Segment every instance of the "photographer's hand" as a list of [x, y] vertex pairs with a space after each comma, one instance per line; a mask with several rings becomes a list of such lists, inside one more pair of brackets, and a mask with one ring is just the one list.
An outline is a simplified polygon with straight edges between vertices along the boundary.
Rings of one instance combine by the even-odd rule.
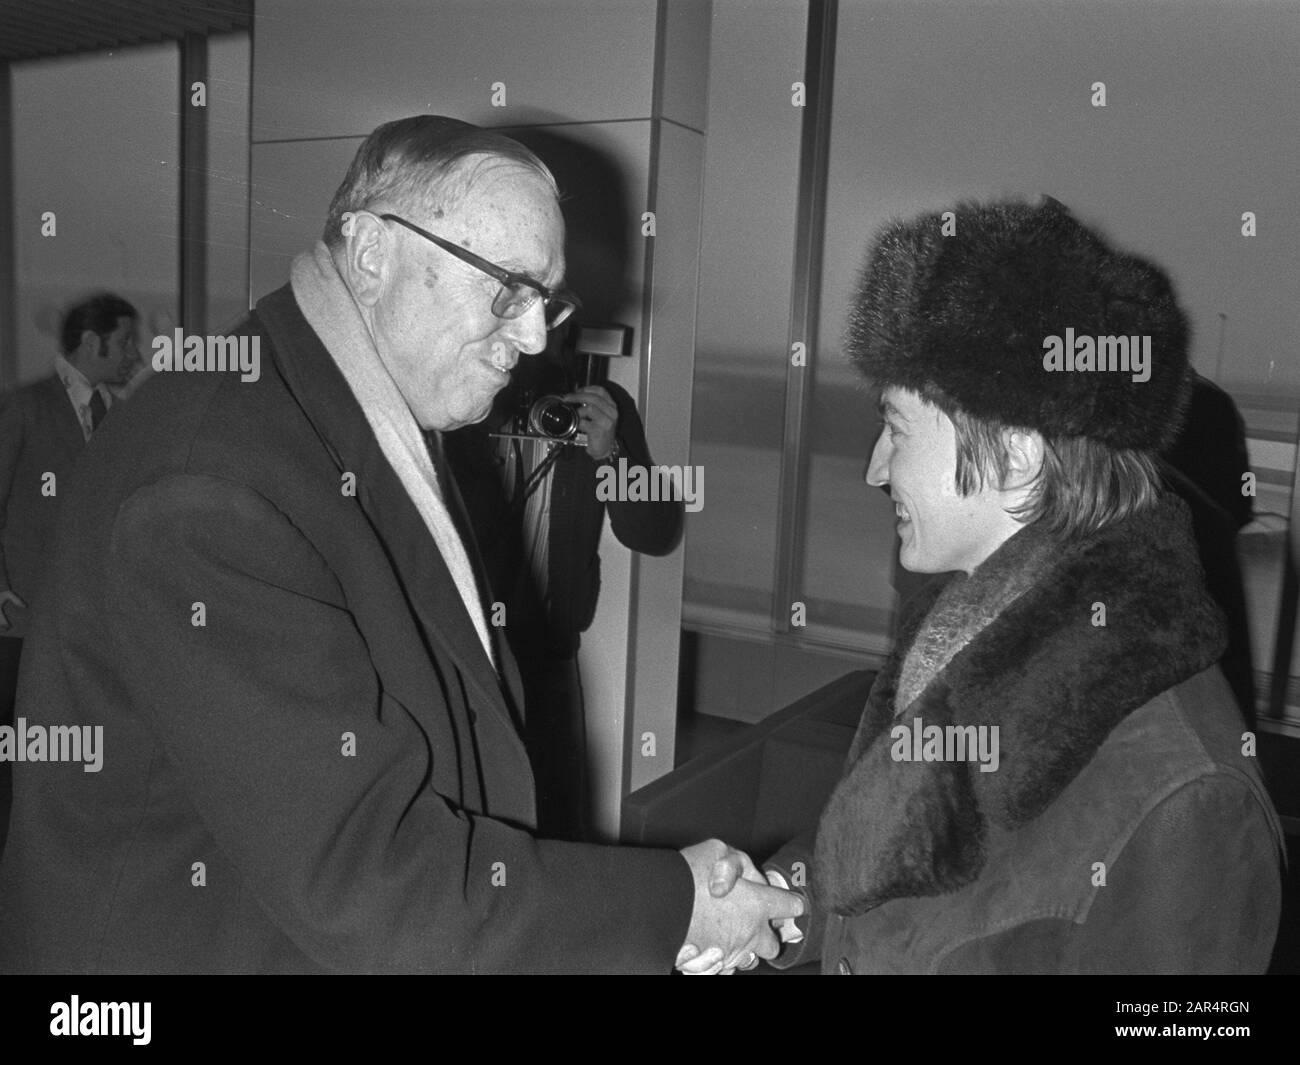
[[579, 412], [579, 429], [587, 435], [587, 454], [597, 461], [607, 458], [613, 450], [618, 422], [618, 409], [606, 390], [598, 386], [585, 386], [562, 397], [565, 402], [582, 405]]

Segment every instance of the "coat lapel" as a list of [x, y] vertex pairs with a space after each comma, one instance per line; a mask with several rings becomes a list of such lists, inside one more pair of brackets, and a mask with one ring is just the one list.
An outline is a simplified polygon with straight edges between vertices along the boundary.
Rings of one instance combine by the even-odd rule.
[[426, 439], [436, 466], [445, 503], [461, 538], [472, 567], [481, 602], [489, 614], [488, 632], [492, 641], [495, 659], [500, 665], [500, 677], [505, 683], [505, 691], [510, 709], [521, 732], [524, 725], [524, 702], [522, 681], [512, 654], [509, 650], [504, 626], [492, 624], [491, 615], [494, 608], [494, 594], [486, 577], [487, 572], [469, 514], [455, 477], [447, 460], [440, 434], [426, 432]]
[[[449, 657], [482, 700], [514, 727], [505, 691], [483, 648], [454, 581], [420, 515], [382, 451], [360, 407], [336, 365], [300, 311], [288, 284], [258, 301], [256, 313], [270, 335], [275, 362], [288, 387], [341, 470], [356, 473], [357, 499], [398, 574], [402, 587], [430, 645]], [[517, 673], [504, 669], [508, 654], [499, 638], [496, 647], [508, 683]]]
[[41, 382], [44, 386], [44, 402], [52, 416], [52, 422], [63, 446], [77, 451], [84, 446], [86, 442], [78, 415], [68, 393], [57, 374], [52, 374]]

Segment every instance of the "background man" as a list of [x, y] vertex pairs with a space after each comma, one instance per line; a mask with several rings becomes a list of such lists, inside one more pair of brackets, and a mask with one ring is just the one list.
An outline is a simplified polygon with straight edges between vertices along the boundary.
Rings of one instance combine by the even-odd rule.
[[[1161, 489], [1154, 456], [1174, 438], [1190, 388], [1186, 321], [1161, 270], [1116, 250], [1051, 200], [1037, 207], [1016, 203], [959, 207], [950, 237], [938, 212], [886, 228], [871, 252], [850, 320], [847, 348], [861, 370], [882, 389], [883, 431], [872, 454], [867, 481], [888, 487], [897, 509], [901, 565], [914, 572], [956, 574], [929, 585], [902, 624], [897, 647], [872, 689], [841, 780], [823, 812], [815, 839], [791, 844], [767, 865], [774, 882], [805, 882], [813, 903], [811, 928], [784, 931], [783, 965], [820, 958], [825, 972], [1264, 972], [1279, 921], [1281, 830], [1257, 768], [1252, 740], [1217, 663], [1225, 645], [1224, 617], [1206, 592], [1185, 504]], [[1078, 337], [1146, 337], [1151, 345], [1149, 381], [1119, 370], [1049, 370], [1044, 347], [1069, 329]]]
[[[60, 330], [61, 352], [54, 355], [54, 373], [0, 397], [0, 725], [12, 724], [19, 662], [32, 599], [41, 577], [43, 554], [52, 537], [59, 506], [73, 463], [115, 400], [109, 387], [126, 383], [139, 361], [135, 332], [137, 313], [131, 303], [105, 292], [78, 303], [65, 311]], [[11, 765], [0, 760], [0, 855], [4, 849], [10, 799]]]
[[[25, 763], [17, 778], [13, 836], [0, 877], [0, 954], [20, 969], [150, 971], [667, 971], [685, 944], [717, 948], [726, 969], [776, 952], [769, 920], [801, 911], [799, 899], [768, 887], [749, 862], [713, 840], [677, 854], [535, 839], [533, 779], [522, 740], [518, 677], [508, 650], [485, 616], [483, 580], [437, 434], [483, 419], [520, 355], [541, 351], [548, 328], [565, 317], [563, 225], [550, 173], [515, 141], [453, 120], [427, 116], [385, 124], [364, 141], [331, 205], [323, 242], [294, 261], [290, 284], [262, 299], [241, 330], [260, 346], [262, 374], [255, 383], [227, 373], [158, 374], [91, 447], [53, 548], [51, 596], [37, 612], [18, 705], [35, 723], [104, 724], [103, 769]], [[725, 871], [747, 874], [722, 898], [709, 891]]]

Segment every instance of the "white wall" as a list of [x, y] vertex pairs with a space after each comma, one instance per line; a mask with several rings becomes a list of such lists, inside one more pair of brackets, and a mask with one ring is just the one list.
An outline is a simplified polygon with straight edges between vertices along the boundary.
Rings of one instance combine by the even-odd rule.
[[[440, 0], [264, 0], [256, 5], [253, 141], [292, 140], [362, 135], [388, 119], [422, 113], [444, 114], [485, 125], [530, 124], [546, 121], [604, 121], [648, 118], [652, 86], [656, 4], [651, 0]], [[506, 86], [506, 107], [492, 107], [493, 85], [499, 81]]]
[[[50, 373], [61, 313], [68, 304], [96, 289], [113, 291], [137, 305], [147, 326], [151, 316], [165, 313], [175, 318], [178, 302], [178, 54], [174, 43], [13, 64], [15, 243], [18, 384]], [[42, 236], [42, 214], [55, 213], [56, 235]]]
[[[61, 314], [68, 304], [96, 289], [114, 291], [134, 304], [141, 313], [139, 341], [143, 353], [155, 329], [169, 330], [179, 315], [179, 56], [176, 44], [168, 43], [13, 64], [13, 78], [18, 360], [19, 383], [49, 373]], [[232, 326], [248, 307], [248, 34], [229, 34], [209, 38], [207, 260], [209, 328]], [[56, 214], [56, 236], [41, 235], [41, 215], [48, 210]]]

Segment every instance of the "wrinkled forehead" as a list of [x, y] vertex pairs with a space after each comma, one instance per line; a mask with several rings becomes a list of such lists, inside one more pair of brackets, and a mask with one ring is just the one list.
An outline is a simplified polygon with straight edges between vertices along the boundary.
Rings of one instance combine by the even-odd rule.
[[464, 246], [506, 268], [527, 273], [552, 286], [562, 280], [564, 269], [564, 222], [555, 193], [543, 176], [513, 161], [488, 158], [480, 161], [471, 174], [466, 190], [447, 214], [444, 223]]

